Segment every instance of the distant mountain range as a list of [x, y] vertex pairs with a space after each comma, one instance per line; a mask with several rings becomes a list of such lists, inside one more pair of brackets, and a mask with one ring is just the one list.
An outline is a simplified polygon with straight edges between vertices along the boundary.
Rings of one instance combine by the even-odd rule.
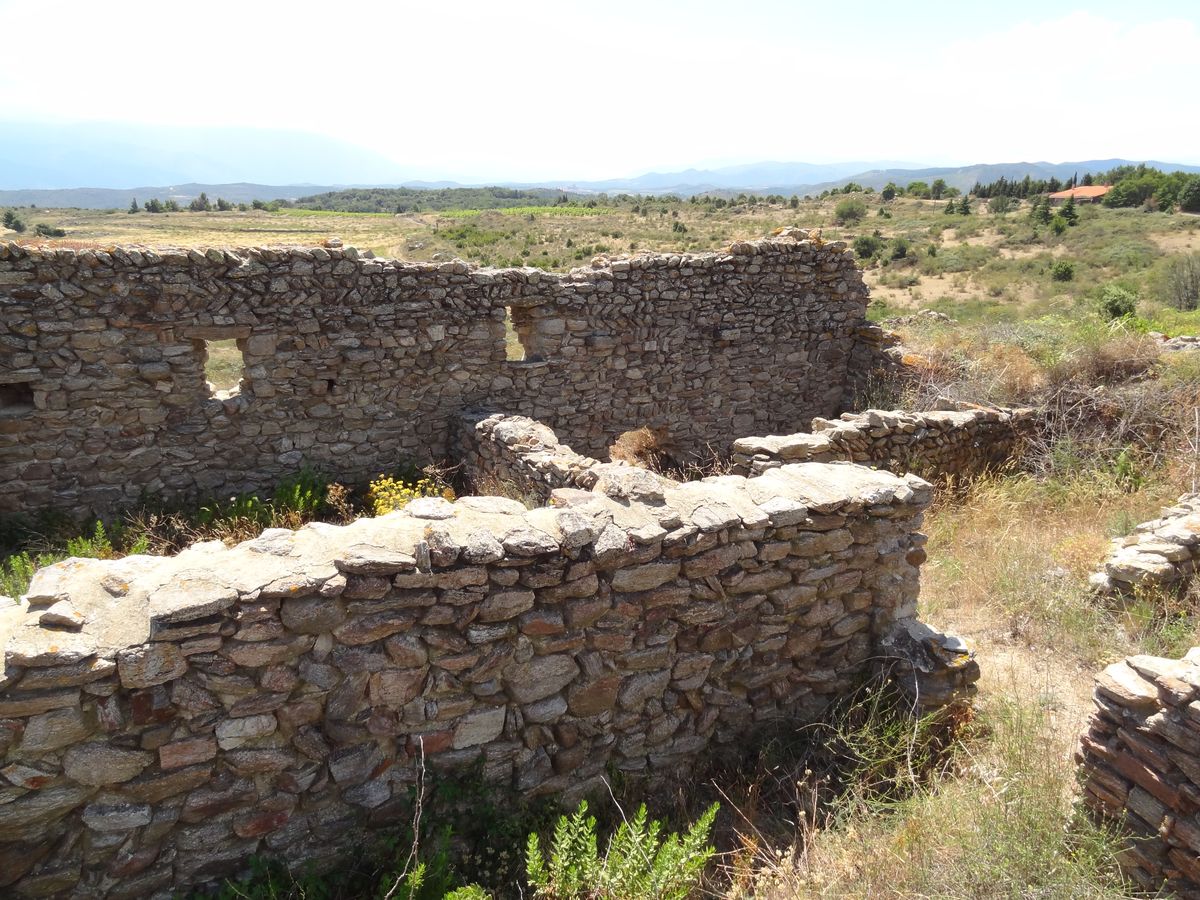
[[88, 187], [126, 189], [133, 185], [220, 184], [250, 181], [280, 185], [306, 184], [394, 183], [431, 174], [415, 169], [405, 170], [388, 157], [337, 139], [304, 132], [242, 128], [165, 127], [104, 123], [56, 124], [0, 121], [0, 189], [34, 189]]
[[[307, 133], [239, 128], [170, 128], [104, 123], [60, 124], [0, 122], [0, 206], [124, 208], [135, 198], [141, 203], [151, 199], [187, 202], [202, 193], [236, 202], [297, 198], [353, 187], [404, 187], [434, 189], [488, 185], [519, 188], [546, 188], [581, 194], [613, 193], [674, 194], [814, 194], [852, 182], [879, 189], [891, 181], [901, 185], [940, 178], [961, 190], [1000, 178], [1063, 179], [1110, 169], [1131, 160], [1111, 159], [1058, 163], [1027, 162], [932, 168], [893, 160], [819, 164], [775, 161], [702, 169], [648, 173], [634, 177], [599, 180], [521, 182], [431, 179], [432, 173], [404, 167], [385, 156], [336, 139]], [[1200, 173], [1200, 166], [1148, 161], [1154, 168]]]

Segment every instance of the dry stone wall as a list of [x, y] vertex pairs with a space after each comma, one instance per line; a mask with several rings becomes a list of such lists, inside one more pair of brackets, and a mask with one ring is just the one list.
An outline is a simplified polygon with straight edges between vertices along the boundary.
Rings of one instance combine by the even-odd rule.
[[1078, 752], [1083, 778], [1083, 802], [1099, 819], [1120, 824], [1131, 836], [1119, 859], [1124, 870], [1140, 888], [1153, 893], [1165, 886], [1173, 897], [1200, 898], [1200, 648], [1194, 648], [1180, 660], [1135, 655], [1106, 668], [1096, 679], [1094, 711]]
[[589, 489], [595, 485], [597, 477], [591, 470], [602, 465], [598, 460], [576, 454], [570, 447], [560, 443], [552, 429], [527, 417], [485, 412], [466, 412], [460, 419], [454, 442], [454, 459], [462, 468], [466, 480], [476, 493], [493, 493], [525, 499], [535, 505], [548, 501], [554, 488], [573, 487]]
[[843, 413], [839, 420], [813, 419], [811, 433], [740, 438], [731, 445], [735, 473], [753, 475], [790, 462], [844, 460], [876, 466], [898, 473], [913, 471], [926, 475], [967, 477], [1000, 467], [1014, 459], [1036, 420], [1031, 409], [965, 407], [960, 409], [919, 412], [868, 410], [862, 413]]
[[[662, 434], [677, 457], [727, 445], [736, 437], [840, 412], [850, 364], [865, 318], [866, 290], [849, 250], [791, 229], [769, 240], [734, 243], [723, 253], [646, 255], [596, 262], [563, 276], [530, 269], [488, 270], [457, 262], [418, 264], [369, 258], [351, 248], [200, 250], [121, 248], [79, 251], [0, 244], [0, 457], [0, 512], [56, 507], [81, 514], [104, 513], [149, 495], [210, 496], [267, 488], [306, 464], [348, 481], [376, 475], [405, 458], [441, 459], [460, 410], [485, 405], [542, 420], [579, 452], [601, 458], [620, 433], [645, 425]], [[204, 379], [206, 341], [236, 340], [245, 364], [239, 390], [215, 395]], [[506, 358], [506, 317], [524, 345], [524, 360]]]
[[1174, 506], [1164, 509], [1160, 517], [1138, 525], [1130, 535], [1116, 538], [1111, 542], [1110, 552], [1101, 569], [1090, 577], [1092, 589], [1102, 595], [1126, 595], [1135, 593], [1138, 588], [1179, 589], [1190, 583], [1200, 559], [1200, 494], [1188, 494], [1181, 497]]
[[[502, 497], [424, 498], [395, 513], [342, 526], [313, 524], [296, 531], [272, 530], [231, 550], [218, 542], [197, 544], [172, 559], [72, 560], [38, 571], [26, 597], [0, 611], [5, 666], [0, 687], [0, 889], [21, 896], [131, 897], [153, 895], [243, 870], [254, 853], [294, 863], [331, 861], [371, 827], [403, 819], [421, 756], [436, 770], [457, 770], [482, 760], [485, 777], [529, 794], [557, 793], [568, 800], [595, 788], [607, 767], [651, 778], [667, 778], [775, 717], [803, 722], [891, 657], [914, 693], [969, 686], [977, 672], [966, 651], [914, 622], [924, 537], [918, 530], [932, 489], [922, 480], [845, 464], [782, 465], [750, 480], [732, 475], [682, 485], [630, 466], [601, 466], [592, 490], [555, 489], [552, 506], [531, 509]], [[935, 658], [954, 662], [945, 678], [929, 668]]]

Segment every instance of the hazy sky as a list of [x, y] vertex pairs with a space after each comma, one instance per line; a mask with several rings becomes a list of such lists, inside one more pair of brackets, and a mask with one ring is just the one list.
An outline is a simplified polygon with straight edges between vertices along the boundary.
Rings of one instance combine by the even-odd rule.
[[385, 153], [406, 167], [481, 178], [596, 178], [702, 165], [773, 159], [814, 162], [890, 159], [934, 164], [1125, 157], [1200, 164], [1200, 4], [1193, 0], [1055, 2], [1051, 0], [805, 3], [800, 0], [684, 0], [373, 2], [114, 0], [0, 0], [5, 41], [0, 68], [0, 120], [132, 120], [140, 123], [282, 127], [325, 133]]

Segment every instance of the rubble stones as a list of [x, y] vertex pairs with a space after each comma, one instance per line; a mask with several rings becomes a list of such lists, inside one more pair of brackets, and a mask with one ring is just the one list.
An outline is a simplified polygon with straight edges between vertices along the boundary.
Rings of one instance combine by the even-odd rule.
[[1177, 590], [1185, 586], [1193, 577], [1200, 554], [1200, 494], [1185, 494], [1171, 507], [1162, 510], [1160, 517], [1137, 525], [1130, 535], [1113, 539], [1108, 556], [1100, 569], [1090, 577], [1089, 582], [1096, 593], [1102, 595], [1129, 595], [1146, 588]]

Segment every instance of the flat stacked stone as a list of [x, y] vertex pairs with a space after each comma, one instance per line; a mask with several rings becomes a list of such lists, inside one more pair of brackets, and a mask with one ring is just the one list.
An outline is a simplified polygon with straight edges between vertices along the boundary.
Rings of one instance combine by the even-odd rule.
[[1164, 888], [1174, 896], [1189, 898], [1200, 897], [1200, 648], [1193, 648], [1180, 661], [1138, 654], [1108, 667], [1096, 678], [1095, 707], [1077, 754], [1082, 773], [1084, 805], [1103, 821], [1120, 825], [1131, 837], [1119, 858], [1123, 870], [1142, 889], [1153, 892]]
[[1164, 509], [1159, 518], [1137, 525], [1130, 535], [1112, 539], [1109, 553], [1101, 568], [1089, 578], [1094, 591], [1102, 595], [1130, 595], [1142, 587], [1172, 590], [1183, 588], [1193, 576], [1200, 553], [1200, 494], [1186, 494], [1179, 499], [1174, 506]]

